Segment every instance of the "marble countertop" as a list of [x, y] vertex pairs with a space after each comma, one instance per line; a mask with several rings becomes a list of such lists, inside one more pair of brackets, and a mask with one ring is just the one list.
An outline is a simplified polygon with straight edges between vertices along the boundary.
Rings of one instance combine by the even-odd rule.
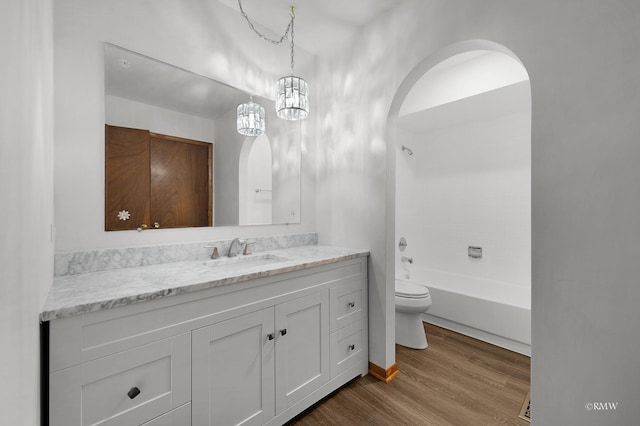
[[237, 258], [223, 258], [211, 261], [198, 260], [177, 262], [63, 276], [55, 278], [40, 316], [42, 322], [131, 304], [255, 279], [366, 256], [370, 253], [364, 250], [330, 246], [310, 245], [283, 249], [263, 251]]

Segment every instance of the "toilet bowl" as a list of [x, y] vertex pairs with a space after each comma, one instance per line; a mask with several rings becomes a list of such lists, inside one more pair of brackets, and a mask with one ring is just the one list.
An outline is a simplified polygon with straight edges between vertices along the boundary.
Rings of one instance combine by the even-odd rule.
[[396, 321], [395, 325], [396, 333], [396, 343], [410, 348], [419, 349], [423, 349], [427, 348], [428, 344], [421, 317], [421, 314], [425, 312], [430, 307], [432, 303], [428, 288], [419, 284], [400, 280], [396, 280], [395, 285], [395, 301]]

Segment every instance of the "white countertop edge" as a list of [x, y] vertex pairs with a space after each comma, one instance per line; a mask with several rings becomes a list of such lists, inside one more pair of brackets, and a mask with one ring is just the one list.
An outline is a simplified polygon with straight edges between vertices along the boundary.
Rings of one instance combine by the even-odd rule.
[[216, 273], [215, 267], [206, 266], [204, 261], [187, 261], [65, 276], [55, 278], [40, 316], [40, 321], [44, 322], [133, 304], [247, 281], [254, 279], [272, 276], [357, 258], [370, 255], [368, 250], [329, 246], [320, 246], [312, 245], [260, 252], [254, 254], [269, 254], [288, 258], [287, 260], [266, 265], [249, 267], [246, 271], [223, 274]]

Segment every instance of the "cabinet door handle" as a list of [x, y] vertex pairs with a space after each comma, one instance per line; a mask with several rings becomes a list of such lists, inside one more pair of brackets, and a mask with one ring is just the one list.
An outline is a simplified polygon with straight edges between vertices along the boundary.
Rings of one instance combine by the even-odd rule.
[[154, 222], [153, 226], [157, 229], [160, 228], [160, 224], [158, 222]]
[[137, 397], [141, 392], [139, 388], [137, 387], [132, 387], [127, 393], [128, 397], [131, 399], [133, 399]]
[[269, 341], [274, 340], [275, 336], [275, 334], [273, 333], [269, 333], [267, 336], [267, 337]]
[[287, 334], [287, 330], [286, 328], [281, 330], [280, 331], [281, 336], [283, 336]]
[[348, 308], [352, 308], [355, 307], [355, 302], [349, 302], [348, 304]]
[[354, 344], [350, 344], [349, 346], [349, 350], [351, 351], [355, 350], [355, 346]]

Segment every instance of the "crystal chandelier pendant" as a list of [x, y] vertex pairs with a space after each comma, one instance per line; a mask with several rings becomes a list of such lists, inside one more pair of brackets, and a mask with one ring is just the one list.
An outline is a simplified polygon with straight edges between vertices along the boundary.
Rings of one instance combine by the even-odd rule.
[[252, 99], [249, 102], [238, 105], [237, 110], [237, 132], [246, 136], [259, 136], [265, 133], [265, 111], [263, 107], [256, 103], [255, 104]]
[[300, 120], [307, 118], [309, 111], [308, 92], [309, 94], [308, 84], [303, 78], [291, 75], [280, 78], [277, 83], [276, 106], [276, 111], [279, 118], [293, 121]]
[[[290, 38], [290, 57], [291, 75], [280, 78], [277, 82], [276, 105], [276, 112], [278, 117], [282, 119], [293, 121], [301, 120], [307, 118], [309, 114], [309, 102], [308, 97], [309, 93], [308, 84], [303, 78], [294, 75], [295, 61], [294, 53], [295, 47], [294, 37], [295, 37], [294, 25], [295, 19], [295, 10], [294, 6], [290, 6], [290, 21], [282, 37], [278, 40], [272, 39], [260, 33], [255, 27], [242, 7], [242, 0], [238, 0], [240, 11], [243, 17], [246, 19], [249, 26], [259, 37], [273, 44], [280, 44], [286, 39]], [[240, 133], [240, 109], [238, 109], [238, 130]]]

